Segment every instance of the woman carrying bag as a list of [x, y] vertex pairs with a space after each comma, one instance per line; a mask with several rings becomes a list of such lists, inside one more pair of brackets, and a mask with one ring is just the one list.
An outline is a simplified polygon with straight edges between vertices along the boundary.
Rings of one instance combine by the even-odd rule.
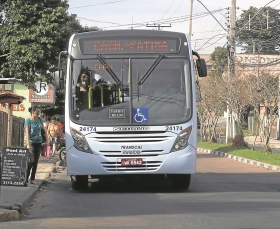
[[[43, 129], [46, 131], [43, 126], [43, 122], [42, 121], [40, 117], [39, 119], [40, 110], [38, 106], [32, 106], [34, 107], [28, 109], [31, 114], [31, 116], [25, 120], [25, 129], [26, 135], [27, 147], [31, 152], [34, 156], [34, 161], [28, 164], [27, 177], [26, 183], [27, 182], [28, 184], [28, 179], [31, 171], [30, 183], [31, 184], [36, 184], [35, 179], [36, 172], [39, 159], [40, 155], [42, 152], [43, 146], [47, 144], [48, 140], [47, 134], [44, 135], [46, 136], [42, 136], [43, 131], [41, 130]], [[45, 139], [45, 142], [42, 140]]]

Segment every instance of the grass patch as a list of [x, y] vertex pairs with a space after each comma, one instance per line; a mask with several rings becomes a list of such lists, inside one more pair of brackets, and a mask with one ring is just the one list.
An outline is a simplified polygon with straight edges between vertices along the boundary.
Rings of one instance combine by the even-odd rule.
[[249, 149], [246, 147], [234, 147], [230, 145], [217, 143], [213, 143], [203, 142], [199, 141], [197, 144], [197, 147], [200, 148], [212, 150], [219, 151], [232, 154], [233, 155], [262, 162], [274, 165], [279, 165], [280, 167], [280, 154], [274, 153], [270, 153], [266, 154], [261, 150], [255, 150]]

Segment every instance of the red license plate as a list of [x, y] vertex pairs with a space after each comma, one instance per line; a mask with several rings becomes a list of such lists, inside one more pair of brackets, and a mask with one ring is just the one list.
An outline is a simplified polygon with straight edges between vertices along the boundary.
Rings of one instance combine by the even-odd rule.
[[141, 166], [142, 164], [142, 160], [143, 162], [142, 158], [130, 158], [126, 159], [121, 159], [121, 166]]

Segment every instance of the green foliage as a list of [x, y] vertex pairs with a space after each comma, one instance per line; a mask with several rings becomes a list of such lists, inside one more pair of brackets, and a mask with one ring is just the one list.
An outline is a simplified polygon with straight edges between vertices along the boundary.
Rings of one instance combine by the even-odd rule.
[[[255, 49], [256, 53], [269, 54], [279, 54], [279, 43], [280, 45], [279, 31], [280, 17], [279, 10], [269, 7], [265, 7], [258, 12], [259, 9], [255, 7], [251, 7], [247, 10], [243, 11], [237, 23], [239, 39], [237, 41], [237, 45], [242, 47], [245, 53], [253, 53], [253, 46], [255, 42]], [[267, 14], [268, 16], [268, 30], [267, 27]], [[252, 18], [250, 23], [248, 23], [250, 17]], [[255, 15], [256, 15], [253, 19], [252, 17]]]
[[228, 137], [227, 141], [229, 145], [230, 143], [232, 146], [233, 142], [233, 138], [232, 137]]
[[67, 10], [68, 6], [65, 1], [55, 0], [51, 2], [27, 0], [22, 5], [22, 1], [18, 0], [6, 1], [4, 9], [6, 19], [0, 29], [2, 40], [0, 47], [3, 53], [10, 53], [1, 67], [1, 72], [4, 76], [18, 78], [22, 79], [24, 84], [32, 87], [34, 82], [42, 78], [48, 82], [52, 82], [52, 78], [50, 71], [57, 62], [57, 55], [65, 46], [66, 39], [68, 36], [61, 25], [66, 25], [68, 22]]
[[218, 47], [216, 47], [214, 52], [211, 55], [211, 59], [213, 62], [213, 67], [216, 72], [220, 75], [227, 69], [228, 65], [228, 52], [226, 48]]
[[259, 120], [258, 115], [254, 115], [253, 118], [255, 124], [258, 124]]
[[24, 3], [19, 0], [12, 0], [10, 1], [5, 1], [5, 4], [1, 5], [5, 18], [0, 29], [0, 33], [2, 40], [0, 47], [2, 53], [10, 53], [6, 58], [1, 58], [1, 73], [6, 77], [20, 78], [26, 86], [33, 86], [34, 81], [40, 80], [44, 80], [48, 82], [52, 82], [53, 78], [50, 72], [56, 70], [54, 66], [57, 66], [57, 60], [59, 52], [66, 49], [68, 41], [71, 35], [77, 31], [83, 28], [76, 19], [76, 15], [67, 15], [68, 6], [67, 1], [55, 0], [48, 1], [38, 0], [25, 0]]
[[259, 150], [255, 150], [249, 149], [246, 147], [234, 147], [231, 145], [222, 144], [205, 142], [198, 142], [198, 147], [201, 148], [207, 149], [224, 152], [227, 153], [237, 156], [258, 161], [275, 165], [280, 165], [280, 154], [275, 153], [271, 153], [267, 154], [263, 152], [265, 151]]
[[[1, 53], [9, 55], [0, 58], [0, 74], [4, 77], [22, 79], [22, 83], [30, 88], [34, 87], [34, 82], [41, 80], [49, 83], [53, 83], [52, 71], [55, 71], [58, 61], [58, 56], [59, 52], [67, 49], [68, 40], [72, 34], [84, 29], [74, 15], [69, 15], [67, 11], [69, 7], [67, 1], [55, 0], [25, 0], [24, 2], [19, 0], [11, 0], [7, 1], [0, 1], [0, 8], [1, 12], [0, 19], [1, 22], [0, 33], [2, 40], [0, 47]], [[53, 106], [43, 106], [42, 108], [49, 114], [64, 114], [64, 91], [56, 92], [56, 104]], [[96, 27], [85, 28], [87, 29], [96, 30]]]
[[244, 121], [241, 123], [241, 127], [243, 131], [247, 129], [248, 129], [248, 123]]

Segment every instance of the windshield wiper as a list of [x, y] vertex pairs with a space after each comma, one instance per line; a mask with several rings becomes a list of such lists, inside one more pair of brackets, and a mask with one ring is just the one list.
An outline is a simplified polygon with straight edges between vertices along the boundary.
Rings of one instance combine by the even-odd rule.
[[[112, 77], [118, 86], [119, 85], [122, 83], [120, 80], [111, 68], [106, 68], [106, 70]], [[102, 55], [97, 55], [97, 57], [101, 64], [105, 65], [103, 66], [108, 66], [108, 65], [105, 59]]]
[[138, 85], [142, 85], [152, 72], [162, 59], [164, 56], [163, 54], [160, 54], [153, 64], [151, 66], [144, 75], [138, 83]]

